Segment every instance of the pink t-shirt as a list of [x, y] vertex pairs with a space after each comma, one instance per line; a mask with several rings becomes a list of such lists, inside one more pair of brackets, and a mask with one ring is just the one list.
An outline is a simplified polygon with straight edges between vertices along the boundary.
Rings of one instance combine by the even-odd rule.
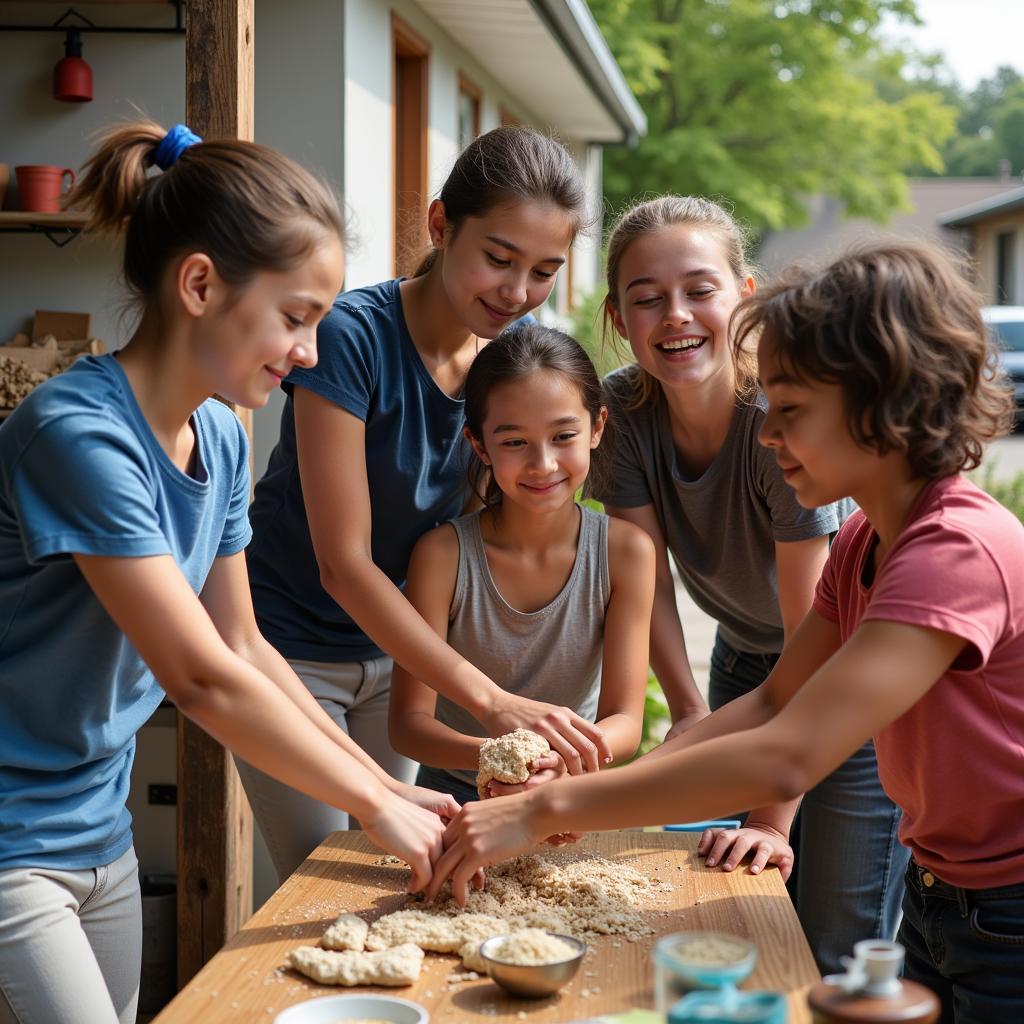
[[870, 588], [862, 584], [863, 567], [878, 537], [862, 512], [854, 513], [837, 535], [817, 589], [814, 605], [816, 612], [839, 625], [844, 643], [864, 620], [883, 620], [935, 628], [963, 638], [969, 643], [954, 664], [915, 705], [875, 735], [880, 780], [888, 795], [904, 811], [899, 834], [918, 862], [946, 882], [965, 888], [986, 888], [1024, 882], [1024, 527], [1011, 513], [961, 475], [933, 481], [917, 497], [904, 529], [884, 559]]

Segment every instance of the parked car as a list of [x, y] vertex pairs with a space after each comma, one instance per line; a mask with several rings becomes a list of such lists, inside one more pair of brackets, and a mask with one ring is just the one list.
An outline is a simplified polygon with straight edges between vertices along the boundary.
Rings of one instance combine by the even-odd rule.
[[1015, 419], [1018, 424], [1024, 422], [1024, 306], [1004, 306], [986, 306], [982, 310], [983, 318], [992, 330], [998, 344], [1000, 368], [1005, 375], [1014, 392], [1015, 408]]

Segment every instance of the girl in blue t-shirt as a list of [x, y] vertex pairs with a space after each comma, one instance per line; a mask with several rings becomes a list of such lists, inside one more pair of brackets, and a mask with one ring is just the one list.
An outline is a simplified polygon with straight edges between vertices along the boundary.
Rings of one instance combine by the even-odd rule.
[[[395, 753], [388, 739], [387, 719], [392, 658], [432, 688], [465, 708], [493, 736], [526, 726], [546, 736], [573, 773], [594, 769], [611, 754], [599, 728], [567, 709], [509, 694], [440, 639], [402, 595], [411, 549], [421, 535], [465, 510], [463, 454], [463, 380], [479, 347], [546, 300], [584, 217], [584, 185], [564, 147], [528, 127], [504, 127], [481, 136], [460, 155], [427, 216], [432, 252], [413, 276], [362, 288], [340, 295], [318, 330], [319, 364], [290, 373], [279, 443], [255, 492], [248, 564], [256, 612], [262, 629], [332, 717], [392, 775], [413, 779], [416, 765]], [[286, 877], [327, 833], [348, 826], [347, 816], [243, 767], [243, 782], [280, 877]]]
[[[654, 545], [642, 529], [578, 505], [575, 495], [588, 479], [608, 419], [601, 384], [591, 360], [576, 341], [559, 331], [536, 324], [522, 324], [505, 332], [478, 355], [466, 377], [466, 440], [473, 448], [472, 480], [483, 507], [425, 534], [415, 546], [409, 569], [406, 596], [431, 627], [456, 650], [513, 694], [552, 698], [602, 727], [617, 763], [632, 757], [640, 743], [648, 661], [648, 637], [654, 586]], [[391, 733], [400, 749], [424, 763], [417, 781], [464, 801], [477, 798], [477, 766], [485, 733], [467, 712], [397, 667], [391, 711]], [[535, 773], [517, 785], [496, 779], [482, 795], [502, 795], [550, 781], [566, 771], [559, 754], [550, 751], [534, 762]]]
[[328, 718], [256, 626], [244, 563], [249, 491], [248, 444], [238, 419], [213, 394], [249, 408], [261, 406], [292, 368], [316, 363], [316, 328], [342, 282], [344, 230], [335, 200], [324, 185], [274, 150], [237, 140], [204, 143], [180, 124], [169, 133], [149, 121], [112, 128], [101, 142], [69, 202], [87, 211], [90, 227], [114, 233], [126, 226], [125, 277], [141, 308], [138, 327], [117, 355], [85, 359], [32, 393], [0, 428], [0, 1020], [54, 1024], [134, 1023], [141, 962], [141, 900], [126, 799], [137, 732], [167, 693], [183, 712], [238, 755], [321, 801], [355, 812], [375, 843], [412, 863], [414, 888], [424, 885], [441, 850], [442, 821], [457, 809], [451, 798], [394, 782]]

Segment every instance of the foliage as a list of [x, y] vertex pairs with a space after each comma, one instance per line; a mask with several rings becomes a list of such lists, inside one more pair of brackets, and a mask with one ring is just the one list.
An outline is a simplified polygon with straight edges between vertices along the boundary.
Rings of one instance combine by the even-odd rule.
[[1000, 480], [995, 478], [993, 466], [989, 465], [981, 469], [975, 476], [975, 481], [978, 485], [1013, 513], [1024, 523], [1024, 472], [1016, 474], [1011, 480]]
[[982, 175], [992, 176], [998, 172], [1001, 160], [1009, 160], [1011, 173], [1020, 174], [1024, 169], [1024, 79], [1010, 67], [1002, 67], [992, 79], [983, 80], [976, 88], [962, 98], [957, 136], [947, 146], [944, 154], [947, 174], [963, 176]]
[[[881, 95], [872, 76], [861, 73], [865, 63], [882, 53], [878, 30], [884, 15], [916, 22], [916, 0], [590, 0], [591, 7], [629, 83], [648, 115], [649, 131], [635, 149], [609, 149], [605, 155], [605, 192], [612, 212], [641, 194], [669, 191], [723, 197], [754, 230], [792, 226], [806, 219], [802, 198], [820, 192], [840, 198], [850, 214], [882, 219], [906, 202], [905, 170], [916, 165], [942, 170], [938, 147], [952, 133], [955, 113], [937, 92], [914, 91], [889, 100]], [[898, 53], [886, 51], [889, 64], [898, 63]]]

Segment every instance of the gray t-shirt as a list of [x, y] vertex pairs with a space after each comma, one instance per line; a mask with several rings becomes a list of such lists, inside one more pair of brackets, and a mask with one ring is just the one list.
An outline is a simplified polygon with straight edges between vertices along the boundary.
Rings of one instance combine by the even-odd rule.
[[766, 399], [759, 393], [752, 404], [738, 403], [728, 434], [714, 461], [698, 479], [688, 479], [677, 463], [667, 401], [662, 396], [638, 409], [626, 411], [636, 370], [625, 366], [605, 378], [612, 433], [613, 456], [607, 482], [595, 490], [595, 497], [612, 507], [631, 508], [652, 504], [685, 587], [699, 607], [718, 621], [724, 639], [739, 651], [764, 654], [781, 652], [784, 635], [777, 591], [775, 541], [798, 541], [835, 533], [854, 506], [846, 501], [810, 510], [801, 508], [779, 469], [774, 453], [757, 442], [757, 434], [766, 410]]
[[[580, 505], [580, 529], [575, 562], [567, 583], [553, 600], [535, 612], [523, 612], [506, 603], [490, 573], [480, 529], [480, 511], [453, 520], [460, 547], [457, 577], [449, 618], [447, 643], [509, 693], [568, 707], [590, 722], [595, 720], [600, 697], [605, 612], [611, 593], [607, 551], [608, 518]], [[434, 718], [465, 735], [486, 737], [486, 730], [464, 709], [439, 694]], [[452, 769], [449, 773], [472, 785], [477, 773]]]

